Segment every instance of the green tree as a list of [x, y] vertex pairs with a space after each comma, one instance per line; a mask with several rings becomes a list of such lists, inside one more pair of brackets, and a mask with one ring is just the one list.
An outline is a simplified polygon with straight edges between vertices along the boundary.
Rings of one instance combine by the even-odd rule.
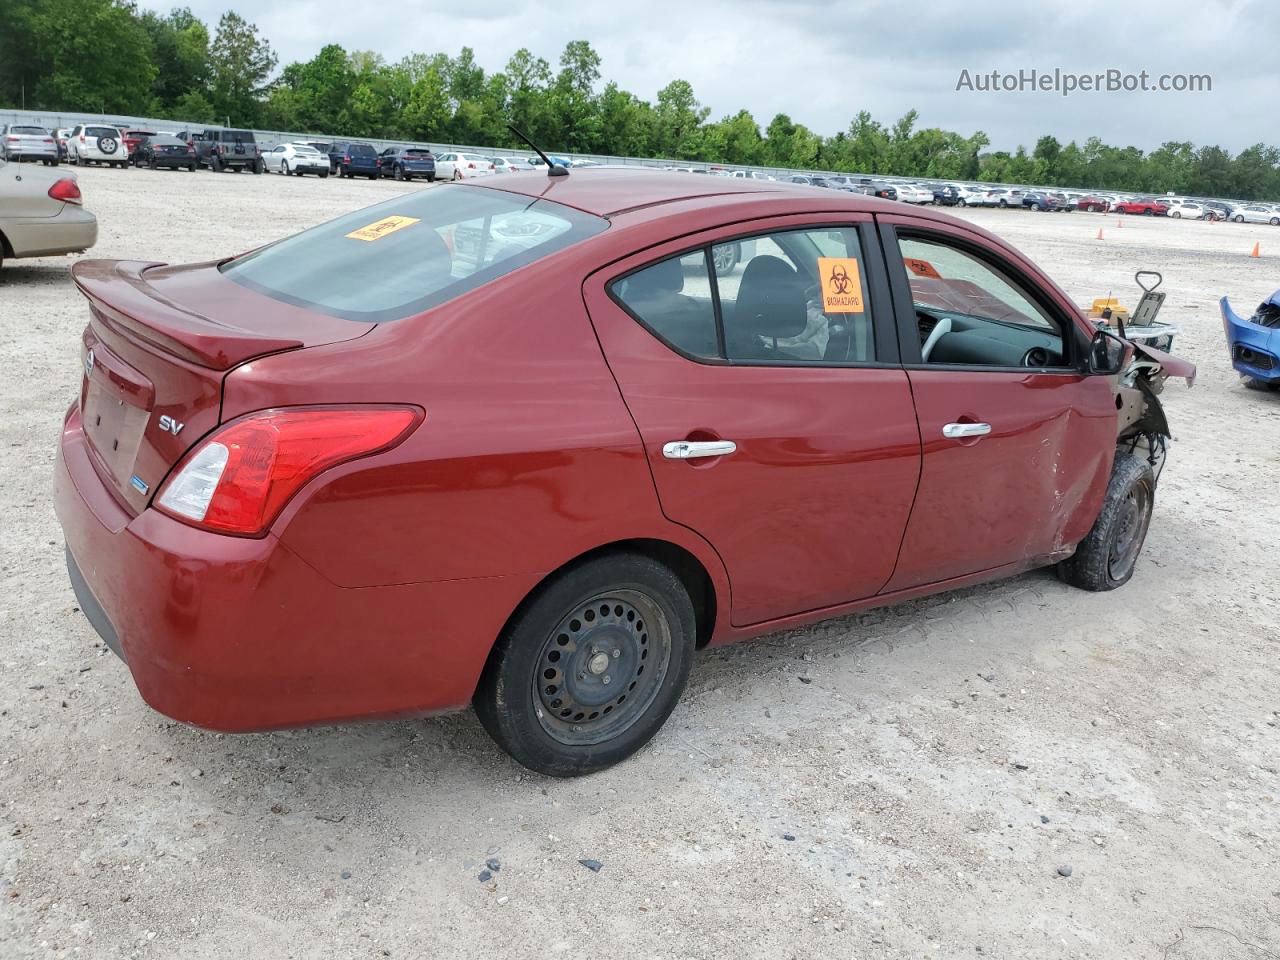
[[157, 110], [163, 113], [171, 110], [182, 96], [206, 90], [209, 77], [209, 33], [204, 23], [195, 16], [189, 8], [176, 8], [166, 15], [144, 10], [138, 21], [150, 38], [156, 72], [152, 90]]
[[232, 11], [227, 11], [220, 19], [215, 37], [210, 49], [210, 99], [219, 117], [227, 117], [232, 124], [251, 125], [257, 122], [263, 95], [266, 91], [268, 78], [278, 61], [268, 42], [260, 36], [257, 28]]

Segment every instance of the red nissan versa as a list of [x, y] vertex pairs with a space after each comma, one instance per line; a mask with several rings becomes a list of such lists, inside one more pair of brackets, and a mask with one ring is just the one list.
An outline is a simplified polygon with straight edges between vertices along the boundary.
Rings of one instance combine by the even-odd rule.
[[550, 179], [539, 172], [469, 181], [405, 195], [234, 258], [192, 265], [82, 260], [72, 272], [89, 305], [81, 395], [66, 415], [55, 476], [71, 580], [83, 610], [157, 711], [202, 727], [235, 732], [474, 707], [488, 732], [523, 765], [554, 776], [593, 772], [633, 754], [662, 726], [684, 687], [695, 649], [1056, 563], [1067, 581], [1095, 591], [1127, 582], [1146, 534], [1168, 429], [1156, 395], [1167, 375], [1192, 377], [1192, 365], [1095, 330], [1045, 274], [997, 237], [949, 216], [849, 193], [663, 172], [596, 169]]

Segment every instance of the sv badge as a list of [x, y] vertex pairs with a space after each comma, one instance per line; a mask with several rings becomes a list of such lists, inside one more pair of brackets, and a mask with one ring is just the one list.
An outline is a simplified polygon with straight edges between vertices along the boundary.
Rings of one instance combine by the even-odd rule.
[[161, 430], [176, 436], [181, 432], [186, 423], [179, 422], [175, 419], [167, 415], [162, 415], [159, 419], [158, 425]]

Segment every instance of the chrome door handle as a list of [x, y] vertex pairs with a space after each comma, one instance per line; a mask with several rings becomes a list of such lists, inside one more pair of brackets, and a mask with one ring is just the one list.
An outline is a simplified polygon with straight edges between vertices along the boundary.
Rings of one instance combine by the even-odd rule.
[[679, 460], [730, 455], [736, 451], [736, 443], [732, 441], [718, 440], [720, 441], [675, 441], [666, 443], [662, 449], [663, 456], [668, 459], [674, 459]]
[[990, 434], [992, 429], [989, 423], [949, 423], [943, 426], [942, 433], [944, 437], [952, 439], [978, 437]]

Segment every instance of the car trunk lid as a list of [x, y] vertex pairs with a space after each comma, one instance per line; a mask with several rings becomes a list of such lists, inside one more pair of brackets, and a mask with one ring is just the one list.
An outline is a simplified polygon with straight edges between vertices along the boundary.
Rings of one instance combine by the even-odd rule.
[[143, 262], [90, 260], [77, 263], [72, 270], [73, 279], [90, 304], [90, 323], [84, 332], [82, 348], [83, 376], [79, 405], [91, 458], [99, 475], [131, 514], [142, 511], [169, 470], [196, 441], [219, 423], [223, 380], [228, 370], [260, 356], [352, 339], [367, 333], [374, 325], [316, 313], [266, 298], [224, 277], [215, 263], [173, 267]]

